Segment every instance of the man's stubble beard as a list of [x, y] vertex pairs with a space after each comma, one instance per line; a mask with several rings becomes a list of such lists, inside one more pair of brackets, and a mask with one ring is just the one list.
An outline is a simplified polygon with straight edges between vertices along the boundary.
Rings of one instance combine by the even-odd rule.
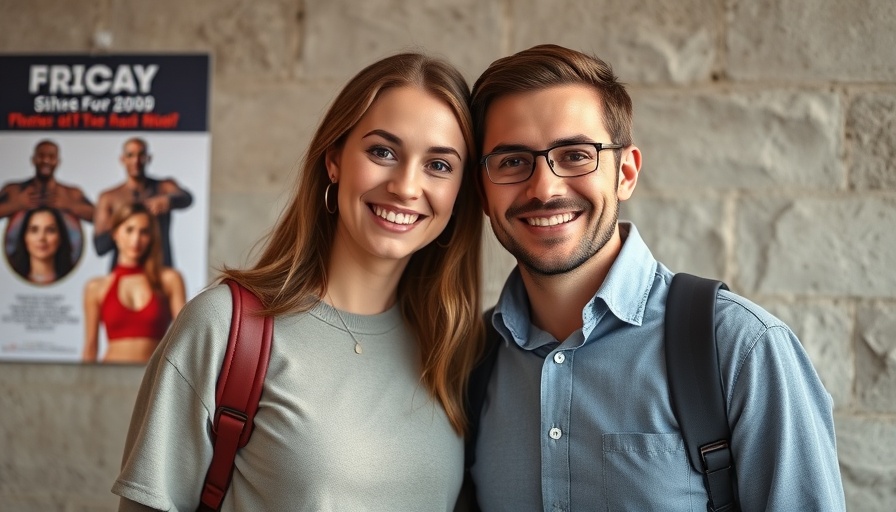
[[[493, 220], [490, 222], [494, 233], [501, 245], [517, 259], [519, 265], [532, 274], [543, 276], [553, 276], [568, 273], [580, 267], [597, 254], [612, 238], [615, 232], [619, 211], [619, 201], [615, 200], [612, 205], [606, 205], [602, 208], [596, 225], [589, 227], [585, 235], [569, 257], [562, 261], [552, 260], [548, 257], [539, 256], [528, 250], [522, 244], [515, 240]], [[589, 226], [593, 223], [593, 218], [595, 209], [593, 203], [590, 208], [582, 214], [588, 217]], [[552, 239], [543, 241], [548, 245], [557, 245], [565, 243], [565, 238]], [[507, 222], [517, 222], [508, 217]]]

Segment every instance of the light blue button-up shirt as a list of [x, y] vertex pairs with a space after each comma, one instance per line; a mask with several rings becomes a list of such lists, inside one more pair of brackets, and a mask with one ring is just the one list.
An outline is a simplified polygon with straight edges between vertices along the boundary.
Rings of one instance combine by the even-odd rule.
[[[622, 223], [624, 246], [600, 289], [582, 311], [583, 327], [560, 342], [530, 323], [528, 297], [518, 269], [510, 275], [491, 320], [506, 341], [500, 348], [483, 410], [473, 473], [480, 505], [485, 512], [625, 510], [636, 511], [706, 511], [707, 494], [700, 474], [690, 466], [669, 396], [663, 346], [664, 311], [672, 273], [654, 259], [633, 225]], [[831, 397], [823, 387], [798, 339], [786, 325], [758, 306], [734, 294], [722, 290], [717, 301], [717, 345], [730, 425], [742, 510], [845, 511], [844, 497], [836, 452]]]

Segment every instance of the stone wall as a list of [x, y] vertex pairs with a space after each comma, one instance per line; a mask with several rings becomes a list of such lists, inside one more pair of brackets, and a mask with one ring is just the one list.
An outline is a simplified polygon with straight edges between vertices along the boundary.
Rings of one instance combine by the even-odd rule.
[[[646, 161], [635, 197], [624, 206], [623, 216], [635, 220], [656, 255], [672, 269], [719, 277], [786, 320], [799, 334], [835, 402], [839, 454], [849, 510], [889, 512], [896, 501], [896, 256], [896, 2], [889, 0], [838, 1], [832, 0], [407, 0], [134, 1], [0, 0], [0, 52], [129, 52], [206, 51], [213, 55], [210, 278], [216, 266], [245, 264], [256, 241], [274, 222], [320, 115], [343, 82], [367, 63], [400, 49], [420, 49], [452, 59], [472, 82], [493, 59], [538, 43], [554, 42], [597, 54], [612, 63], [634, 96], [636, 140]], [[64, 365], [0, 364], [0, 502], [4, 511], [114, 510], [117, 500], [108, 491], [116, 475], [131, 406], [143, 368]], [[486, 248], [485, 302], [493, 302], [513, 261], [491, 238]]]

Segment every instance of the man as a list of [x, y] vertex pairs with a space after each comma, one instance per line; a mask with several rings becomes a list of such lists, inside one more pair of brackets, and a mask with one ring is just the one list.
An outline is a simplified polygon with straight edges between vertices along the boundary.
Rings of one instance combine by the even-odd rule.
[[35, 176], [22, 182], [7, 183], [0, 190], [0, 218], [10, 217], [21, 211], [25, 211], [41, 206], [48, 206], [62, 211], [80, 219], [91, 222], [94, 215], [94, 206], [87, 198], [80, 188], [60, 183], [55, 179], [55, 171], [60, 162], [58, 145], [50, 140], [41, 140], [36, 144], [32, 157], [32, 163], [35, 169]]
[[146, 168], [151, 160], [146, 141], [139, 138], [130, 138], [124, 144], [120, 160], [126, 171], [127, 177], [124, 183], [102, 192], [99, 197], [94, 222], [95, 227], [94, 244], [97, 252], [100, 256], [113, 251], [112, 266], [117, 259], [117, 252], [111, 237], [111, 220], [113, 212], [122, 205], [141, 201], [158, 219], [161, 237], [164, 265], [173, 267], [173, 260], [170, 245], [171, 210], [189, 207], [192, 203], [192, 195], [172, 179], [157, 180], [146, 175]]
[[[664, 356], [664, 311], [672, 273], [654, 259], [633, 224], [617, 222], [619, 202], [631, 198], [639, 176], [642, 152], [632, 142], [631, 99], [604, 61], [550, 44], [536, 47], [494, 62], [474, 84], [472, 105], [482, 159], [480, 179], [487, 214], [497, 239], [518, 259], [489, 321], [503, 338], [487, 390], [472, 469], [479, 504], [484, 511], [679, 510], [706, 511], [708, 499], [701, 474], [691, 468], [670, 400]], [[724, 291], [718, 293], [716, 311], [718, 350], [742, 510], [843, 510], [845, 505], [836, 452], [831, 402], [795, 335], [775, 317], [740, 296]]]

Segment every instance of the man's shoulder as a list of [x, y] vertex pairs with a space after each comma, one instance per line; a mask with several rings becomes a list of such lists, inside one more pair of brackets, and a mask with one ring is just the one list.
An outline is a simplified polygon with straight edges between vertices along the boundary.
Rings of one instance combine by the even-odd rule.
[[84, 196], [83, 190], [79, 186], [71, 184], [64, 183], [57, 180], [56, 185], [63, 190], [67, 192], [79, 194]]
[[744, 297], [722, 289], [719, 293], [716, 305], [716, 339], [721, 359], [729, 362], [731, 371], [737, 374], [741, 365], [750, 359], [757, 347], [774, 352], [797, 350], [800, 343], [795, 333], [786, 324], [764, 308]]
[[[716, 324], [738, 326], [742, 328], [752, 328], [758, 330], [765, 330], [775, 327], [787, 327], [784, 323], [760, 305], [733, 291], [723, 288], [718, 291], [716, 301], [715, 314]], [[655, 277], [665, 282], [668, 289], [674, 276], [673, 272], [660, 263], [657, 269]]]
[[4, 183], [0, 190], [4, 191], [19, 190], [26, 188], [34, 182], [35, 178], [31, 177], [26, 179], [22, 181], [12, 181]]
[[172, 177], [152, 177], [146, 176], [145, 178], [147, 185], [151, 186], [160, 187], [172, 187], [181, 188], [180, 184]]
[[[717, 339], [739, 346], [745, 347], [750, 346], [760, 338], [770, 333], [779, 333], [785, 337], [795, 336], [785, 323], [763, 307], [743, 296], [727, 289], [720, 289], [717, 294], [714, 313]], [[674, 274], [660, 264], [656, 277], [665, 281], [668, 292], [668, 287]]]
[[783, 322], [763, 307], [748, 299], [729, 290], [720, 290], [717, 299], [716, 314], [720, 323], [725, 321], [745, 325], [753, 325], [757, 328], [768, 329], [775, 327], [787, 327]]
[[125, 194], [129, 196], [129, 194], [126, 190], [126, 181], [121, 183], [105, 189], [100, 192], [99, 196], [99, 200], [111, 200], [120, 195]]

